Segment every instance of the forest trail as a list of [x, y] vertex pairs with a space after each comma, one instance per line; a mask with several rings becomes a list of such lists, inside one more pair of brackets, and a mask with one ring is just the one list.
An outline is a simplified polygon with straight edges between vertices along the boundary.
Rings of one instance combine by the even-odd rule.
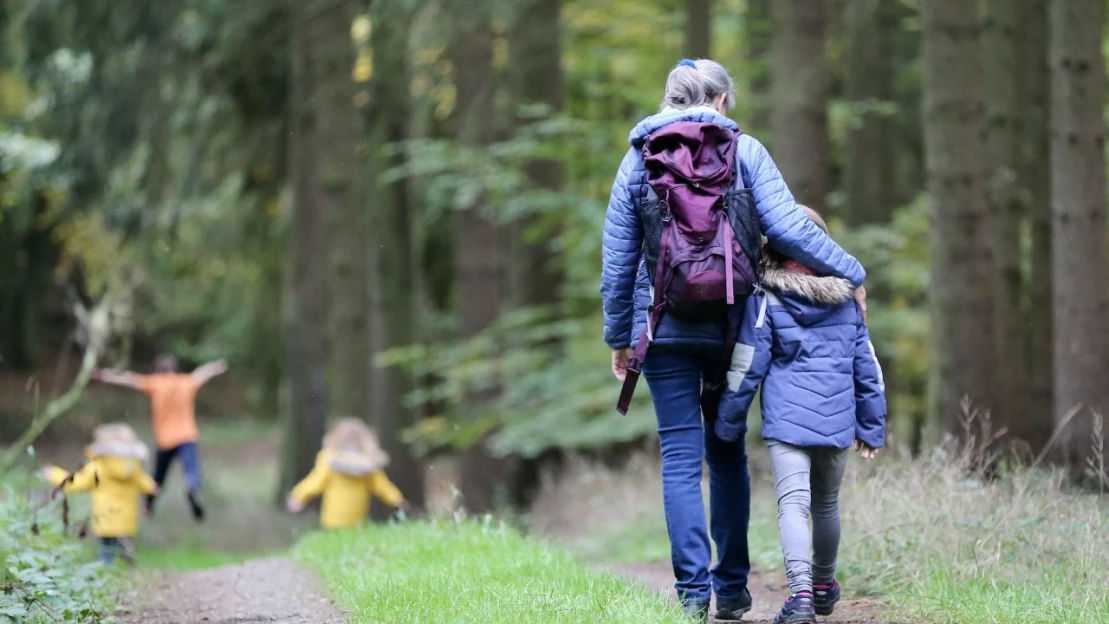
[[257, 622], [279, 622], [293, 624], [342, 624], [346, 619], [319, 588], [319, 584], [313, 576], [288, 560], [277, 558], [268, 558], [192, 572], [166, 572], [146, 581], [146, 585], [138, 590], [137, 603], [120, 616], [124, 624], [241, 624]]
[[[753, 610], [742, 619], [743, 624], [771, 624], [774, 616], [780, 608], [786, 594], [786, 586], [784, 580], [771, 579], [753, 570], [748, 586], [753, 598]], [[880, 605], [876, 602], [864, 600], [842, 600], [837, 606], [835, 614], [827, 617], [818, 616], [818, 621], [822, 624], [898, 624], [877, 616], [881, 611]], [[667, 592], [673, 596], [673, 574], [670, 564], [665, 562], [625, 564], [609, 566], [610, 571], [626, 575], [655, 590]]]

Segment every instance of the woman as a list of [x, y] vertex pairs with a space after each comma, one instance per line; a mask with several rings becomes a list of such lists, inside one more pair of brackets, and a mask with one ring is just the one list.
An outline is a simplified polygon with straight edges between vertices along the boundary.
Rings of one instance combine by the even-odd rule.
[[[737, 620], [752, 607], [746, 583], [750, 568], [747, 539], [750, 490], [743, 436], [726, 443], [704, 426], [700, 398], [702, 378], [716, 379], [724, 362], [726, 321], [691, 323], [664, 314], [653, 336], [652, 346], [643, 371], [654, 402], [661, 445], [664, 502], [676, 589], [688, 614], [705, 620], [711, 595], [717, 593], [717, 620]], [[617, 173], [606, 216], [603, 237], [602, 293], [605, 322], [604, 339], [612, 351], [613, 373], [623, 381], [635, 338], [641, 335], [651, 297], [646, 265], [641, 261], [644, 235], [639, 209], [647, 194], [647, 172], [640, 155], [646, 137], [671, 123], [687, 121], [717, 124], [738, 132], [738, 126], [724, 114], [735, 107], [735, 86], [726, 69], [714, 61], [684, 59], [669, 74], [660, 113], [646, 118], [630, 132], [630, 148]], [[865, 304], [864, 271], [861, 265], [811, 222], [791, 194], [764, 146], [745, 133], [737, 138], [736, 165], [755, 200], [761, 230], [771, 247], [822, 274], [844, 278], [857, 288], [855, 296], [861, 306]], [[701, 486], [702, 462], [708, 460], [711, 525], [719, 560], [709, 575], [710, 551]]]

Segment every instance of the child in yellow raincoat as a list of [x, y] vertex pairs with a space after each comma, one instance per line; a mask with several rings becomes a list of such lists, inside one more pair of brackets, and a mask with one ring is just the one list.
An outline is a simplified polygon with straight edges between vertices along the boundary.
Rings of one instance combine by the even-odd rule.
[[402, 494], [388, 478], [383, 470], [389, 461], [388, 455], [381, 449], [374, 433], [363, 421], [353, 418], [344, 418], [324, 437], [322, 449], [317, 456], [314, 469], [289, 493], [286, 506], [293, 514], [302, 511], [309, 500], [322, 495], [321, 527], [330, 530], [356, 527], [365, 522], [372, 496], [376, 495], [389, 505], [406, 511], [409, 507]]
[[87, 462], [72, 475], [63, 469], [50, 465], [43, 466], [42, 474], [54, 487], [65, 483], [63, 490], [67, 493], [91, 491], [91, 528], [94, 535], [100, 539], [100, 559], [109, 564], [119, 555], [129, 562], [133, 560], [133, 538], [137, 533], [140, 495], [154, 495], [157, 488], [152, 478], [145, 473], [142, 462], [148, 457], [147, 447], [138, 440], [133, 430], [127, 424], [104, 424], [95, 429], [93, 442], [86, 450]]

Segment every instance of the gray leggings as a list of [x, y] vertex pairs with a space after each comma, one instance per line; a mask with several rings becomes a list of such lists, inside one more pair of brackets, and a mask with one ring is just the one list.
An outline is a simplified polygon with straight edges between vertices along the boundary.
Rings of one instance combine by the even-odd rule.
[[[838, 501], [840, 487], [847, 461], [847, 450], [831, 448], [802, 448], [775, 441], [768, 441], [778, 503], [780, 534], [788, 581], [792, 592], [811, 591], [813, 583], [830, 584], [834, 578], [840, 537], [840, 525]], [[810, 509], [813, 522], [811, 536], [809, 529]]]

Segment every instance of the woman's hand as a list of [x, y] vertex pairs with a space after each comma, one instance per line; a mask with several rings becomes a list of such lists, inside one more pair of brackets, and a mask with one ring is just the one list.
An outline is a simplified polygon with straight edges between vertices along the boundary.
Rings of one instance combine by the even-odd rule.
[[856, 440], [854, 443], [854, 450], [860, 452], [860, 456], [865, 460], [872, 460], [876, 458], [880, 449], [872, 448], [860, 441]]
[[860, 310], [863, 318], [864, 324], [867, 320], [866, 290], [864, 285], [861, 285], [854, 290], [854, 299]]
[[616, 349], [612, 351], [612, 372], [619, 381], [623, 382], [626, 378], [628, 363], [634, 351], [630, 348]]

